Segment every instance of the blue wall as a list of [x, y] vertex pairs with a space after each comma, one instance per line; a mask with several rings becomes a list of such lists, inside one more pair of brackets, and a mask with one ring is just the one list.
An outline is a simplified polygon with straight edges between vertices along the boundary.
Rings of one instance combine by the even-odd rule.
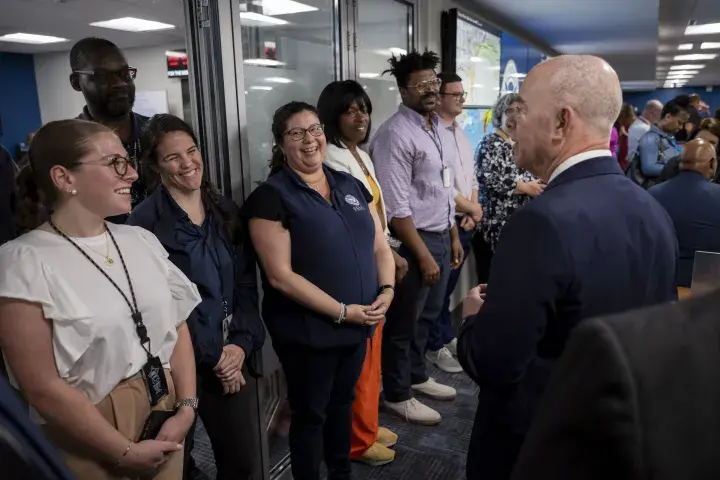
[[16, 155], [18, 144], [27, 140], [28, 134], [38, 129], [41, 125], [41, 119], [36, 84], [33, 56], [29, 55], [0, 52], [0, 115], [3, 131], [0, 141], [14, 157]]
[[663, 103], [666, 103], [679, 95], [688, 95], [694, 93], [699, 94], [703, 102], [709, 105], [710, 109], [710, 115], [714, 114], [715, 110], [720, 108], [720, 87], [715, 87], [712, 92], [707, 92], [705, 87], [687, 87], [675, 89], [659, 89], [650, 91], [634, 92], [624, 92], [624, 102], [629, 103], [633, 105], [641, 111], [647, 102], [653, 99], [657, 99]]

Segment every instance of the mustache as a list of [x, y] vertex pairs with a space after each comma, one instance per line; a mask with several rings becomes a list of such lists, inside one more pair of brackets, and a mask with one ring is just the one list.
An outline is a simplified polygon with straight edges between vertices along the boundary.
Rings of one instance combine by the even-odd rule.
[[421, 97], [423, 101], [424, 100], [432, 98], [439, 98], [439, 94], [437, 93], [430, 92], [425, 94]]

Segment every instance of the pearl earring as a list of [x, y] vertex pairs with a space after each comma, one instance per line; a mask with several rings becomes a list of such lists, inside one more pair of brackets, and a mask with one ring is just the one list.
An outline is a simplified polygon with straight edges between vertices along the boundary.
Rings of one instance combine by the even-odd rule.
[[67, 192], [68, 193], [74, 196], [77, 195], [78, 191], [75, 189], [68, 189]]

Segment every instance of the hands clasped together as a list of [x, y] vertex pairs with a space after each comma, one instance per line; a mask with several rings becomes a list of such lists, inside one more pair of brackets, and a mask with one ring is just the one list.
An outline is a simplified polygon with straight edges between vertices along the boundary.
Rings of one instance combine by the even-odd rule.
[[377, 324], [382, 321], [394, 297], [394, 290], [388, 289], [380, 293], [371, 305], [365, 306], [356, 304], [347, 306], [347, 314], [344, 320], [347, 323], [372, 326]]

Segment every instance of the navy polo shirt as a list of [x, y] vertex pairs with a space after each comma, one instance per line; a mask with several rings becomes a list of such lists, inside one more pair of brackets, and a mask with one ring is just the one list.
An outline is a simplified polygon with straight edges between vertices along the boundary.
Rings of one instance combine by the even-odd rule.
[[[336, 300], [346, 304], [370, 305], [376, 298], [379, 285], [374, 251], [375, 225], [369, 209], [372, 196], [358, 180], [348, 174], [323, 166], [331, 191], [332, 204], [328, 203], [318, 192], [312, 189], [288, 166], [272, 176], [252, 193], [243, 207], [243, 215], [246, 219], [259, 218], [280, 222], [290, 232], [292, 269]], [[320, 314], [297, 303], [272, 287], [261, 268], [264, 295], [263, 304], [263, 317], [274, 343], [298, 343], [317, 348], [328, 348], [352, 345], [366, 340], [372, 331], [369, 327], [346, 323], [336, 324], [335, 319]]]

